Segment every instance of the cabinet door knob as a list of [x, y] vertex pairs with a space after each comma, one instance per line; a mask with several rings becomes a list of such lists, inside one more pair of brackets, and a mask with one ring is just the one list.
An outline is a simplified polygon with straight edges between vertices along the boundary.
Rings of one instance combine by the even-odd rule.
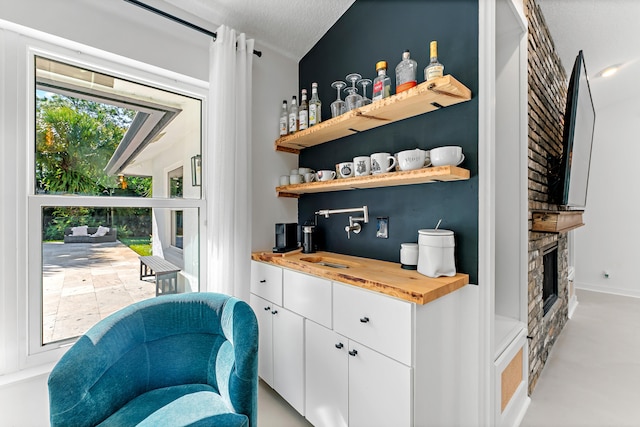
[[334, 345], [336, 346], [335, 347], [338, 349], [342, 349], [344, 347], [343, 343], [338, 343]]
[[362, 317], [364, 318], [360, 318], [360, 322], [364, 323], [368, 323], [370, 319], [367, 317]]
[[266, 283], [266, 279], [263, 279], [258, 282], [262, 283]]
[[353, 349], [355, 350], [352, 350], [348, 352], [349, 354], [350, 355], [355, 357], [357, 354], [358, 353], [357, 350]]
[[277, 314], [278, 312], [279, 311], [275, 310], [271, 312], [273, 315]]
[[271, 307], [269, 306], [267, 306], [263, 308], [265, 309], [263, 310], [267, 311], [271, 310]]

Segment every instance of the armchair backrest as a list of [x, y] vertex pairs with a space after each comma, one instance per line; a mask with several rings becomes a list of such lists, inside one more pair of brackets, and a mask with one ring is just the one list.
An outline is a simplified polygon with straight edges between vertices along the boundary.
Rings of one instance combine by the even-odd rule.
[[100, 321], [79, 339], [61, 359], [50, 374], [49, 381], [51, 420], [52, 425], [93, 425], [98, 424], [130, 400], [150, 390], [181, 384], [210, 384], [237, 413], [243, 413], [249, 417], [251, 426], [256, 425], [257, 389], [257, 358], [258, 328], [254, 313], [245, 302], [226, 295], [210, 293], [189, 293], [163, 296], [133, 304]]

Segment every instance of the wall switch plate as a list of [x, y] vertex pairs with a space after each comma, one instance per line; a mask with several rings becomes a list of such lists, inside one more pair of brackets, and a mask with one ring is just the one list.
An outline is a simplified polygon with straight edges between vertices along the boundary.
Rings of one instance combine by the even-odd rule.
[[389, 217], [377, 217], [377, 226], [376, 237], [378, 238], [382, 238], [387, 239], [388, 235]]

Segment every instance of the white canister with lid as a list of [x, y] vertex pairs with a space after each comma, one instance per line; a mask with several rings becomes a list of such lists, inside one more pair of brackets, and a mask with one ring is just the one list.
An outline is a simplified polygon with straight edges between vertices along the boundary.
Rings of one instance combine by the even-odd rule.
[[449, 230], [435, 229], [420, 229], [418, 237], [419, 252], [418, 265], [418, 272], [429, 277], [452, 276], [456, 274], [454, 255], [455, 244], [453, 231]]

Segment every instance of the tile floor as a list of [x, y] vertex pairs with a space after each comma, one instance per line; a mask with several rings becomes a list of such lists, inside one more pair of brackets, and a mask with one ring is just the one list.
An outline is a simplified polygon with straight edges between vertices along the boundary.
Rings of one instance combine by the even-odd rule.
[[155, 296], [155, 282], [139, 281], [139, 262], [137, 253], [120, 242], [110, 243], [43, 243], [43, 342], [52, 342], [80, 335], [95, 323], [121, 308], [135, 302]]

